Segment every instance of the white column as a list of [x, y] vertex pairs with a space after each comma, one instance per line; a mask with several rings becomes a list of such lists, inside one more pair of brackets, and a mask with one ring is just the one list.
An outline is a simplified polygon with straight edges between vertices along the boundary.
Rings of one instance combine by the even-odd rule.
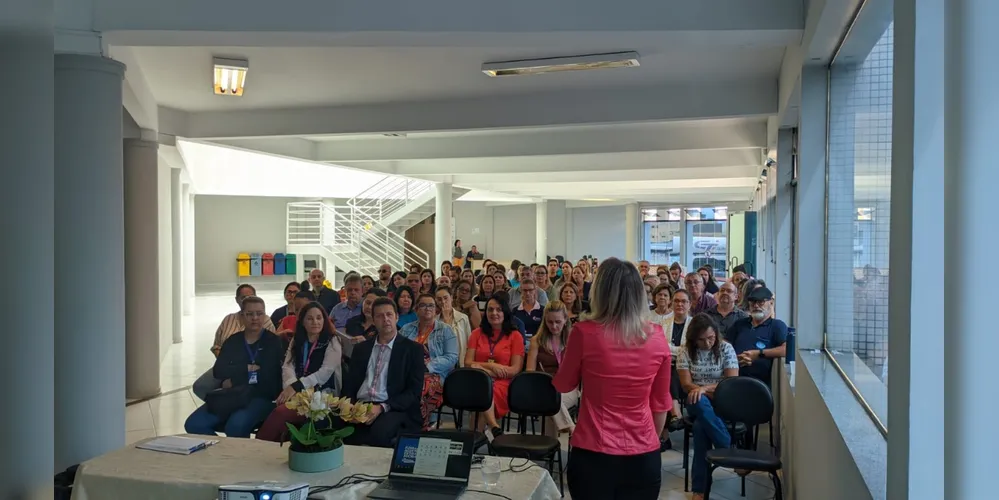
[[[57, 54], [55, 58], [55, 262], [56, 273], [54, 310], [55, 314], [55, 464], [57, 470], [78, 463], [124, 445], [125, 429], [123, 406], [125, 402], [125, 326], [124, 231], [122, 155], [122, 83], [124, 65], [109, 59], [87, 55]], [[158, 372], [158, 363], [144, 367]]]
[[791, 306], [793, 302], [792, 283], [792, 241], [793, 185], [793, 130], [781, 128], [778, 132], [777, 149], [777, 165], [771, 175], [775, 176], [776, 194], [773, 209], [775, 213], [774, 222], [776, 226], [773, 253], [776, 260], [773, 273], [775, 277], [772, 281], [773, 291], [777, 299], [775, 303], [775, 312], [777, 317], [790, 323], [792, 316]]
[[[965, 283], [953, 271], [953, 266], [962, 264], [977, 271], [995, 260], [995, 251], [999, 246], [994, 216], [999, 169], [996, 164], [995, 132], [999, 127], [999, 95], [996, 91], [999, 69], [995, 62], [995, 50], [999, 45], [999, 32], [994, 24], [999, 17], [999, 4], [993, 0], [948, 0], [942, 9], [938, 2], [915, 1], [916, 122], [919, 126], [913, 147], [926, 148], [927, 134], [936, 142], [941, 130], [946, 130], [943, 161], [926, 151], [923, 160], [914, 164], [914, 206], [939, 195], [940, 181], [944, 184], [946, 225], [931, 217], [933, 227], [943, 226], [943, 253], [937, 255], [937, 266], [929, 276], [920, 273], [920, 283], [939, 283], [947, 270], [944, 294], [934, 294], [936, 310], [944, 297], [946, 328], [938, 322], [916, 325], [915, 318], [926, 321], [930, 290], [921, 290], [913, 281], [912, 381], [911, 417], [930, 404], [920, 384], [937, 371], [926, 370], [932, 348], [939, 347], [936, 367], [942, 349], [945, 366], [943, 389], [927, 383], [924, 387], [943, 395], [947, 425], [942, 427], [944, 439], [929, 445], [911, 436], [926, 427], [910, 427], [911, 448], [910, 460], [926, 465], [917, 469], [910, 463], [910, 492], [931, 480], [926, 471], [932, 464], [923, 460], [924, 449], [936, 454], [945, 442], [947, 446], [945, 477], [946, 490], [938, 498], [988, 498], [994, 496], [994, 457], [997, 441], [995, 434], [975, 432], [989, 427], [997, 411], [994, 359], [999, 347], [999, 339], [988, 325], [994, 324], [995, 294]], [[944, 118], [939, 117], [940, 103], [930, 100], [931, 110], [925, 102], [936, 95], [924, 80], [941, 75], [945, 77]], [[890, 343], [889, 397], [897, 382], [894, 345]], [[937, 249], [936, 244], [913, 251], [913, 270], [925, 261], [922, 254]], [[939, 20], [946, 9], [946, 40], [939, 35]], [[921, 229], [928, 214], [914, 210], [912, 216]], [[943, 69], [938, 62], [941, 39], [944, 43], [945, 63]], [[940, 255], [944, 255], [948, 264], [940, 269]], [[906, 8], [895, 5], [896, 17]], [[936, 412], [923, 417], [941, 420]], [[939, 328], [932, 338], [929, 330], [935, 326]], [[889, 437], [895, 432], [890, 421]], [[890, 342], [897, 341], [893, 329]], [[921, 368], [924, 376], [915, 376]]]
[[630, 203], [625, 205], [625, 259], [632, 262], [636, 262], [639, 260], [638, 253], [638, 226], [640, 223], [638, 203]]
[[171, 228], [172, 236], [171, 240], [172, 270], [172, 339], [175, 344], [183, 341], [182, 326], [183, 300], [183, 223], [182, 210], [183, 198], [181, 178], [181, 169], [174, 167], [171, 171]]
[[536, 203], [536, 249], [535, 262], [539, 263], [546, 264], [547, 260], [547, 212], [547, 200], [541, 200]]
[[[52, 498], [53, 440], [53, 357], [54, 243], [53, 239], [54, 173], [53, 142], [54, 129], [52, 3], [35, 0], [15, 0], [5, 3], [0, 15], [0, 93], [3, 97], [0, 114], [0, 149], [3, 153], [4, 179], [0, 184], [0, 225], [4, 233], [0, 241], [0, 296], [0, 314], [5, 318], [26, 318], [30, 331], [9, 330], [0, 356], [9, 390], [8, 403], [0, 414], [0, 438], [2, 442], [0, 480], [5, 495], [14, 498]], [[24, 383], [20, 376], [30, 377], [30, 383]]]
[[129, 139], [124, 141], [125, 214], [125, 259], [127, 336], [125, 340], [126, 354], [126, 379], [125, 392], [129, 398], [142, 398], [160, 393], [160, 296], [158, 255], [160, 255], [158, 197], [158, 143], [151, 141]]
[[440, 262], [451, 259], [454, 241], [452, 238], [453, 231], [452, 208], [452, 184], [448, 183], [436, 183], [436, 190], [435, 242], [435, 253], [434, 260], [431, 262], [430, 269], [437, 269]]
[[193, 299], [195, 295], [194, 246], [195, 242], [194, 211], [194, 195], [190, 193], [192, 186], [188, 183], [184, 183], [182, 188], [183, 228], [183, 254], [182, 258], [183, 272], [183, 315], [191, 315], [193, 311]]

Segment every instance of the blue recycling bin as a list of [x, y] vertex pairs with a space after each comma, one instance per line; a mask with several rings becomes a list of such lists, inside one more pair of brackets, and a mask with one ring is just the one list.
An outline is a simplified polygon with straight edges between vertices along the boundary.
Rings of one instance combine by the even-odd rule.
[[262, 276], [262, 257], [260, 253], [252, 253], [251, 256], [250, 266], [251, 268], [251, 276]]
[[285, 254], [281, 253], [274, 253], [274, 275], [282, 275], [286, 274], [285, 267], [286, 269], [286, 259]]

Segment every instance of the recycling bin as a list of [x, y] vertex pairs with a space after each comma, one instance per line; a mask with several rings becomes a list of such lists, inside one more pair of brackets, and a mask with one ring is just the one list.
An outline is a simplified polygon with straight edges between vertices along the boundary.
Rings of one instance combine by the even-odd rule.
[[297, 270], [297, 258], [296, 254], [289, 253], [285, 255], [285, 275], [295, 275]]
[[262, 257], [260, 253], [252, 253], [250, 256], [250, 276], [262, 276]]
[[250, 254], [246, 253], [239, 253], [237, 257], [237, 273], [239, 277], [243, 277], [250, 276]]
[[282, 253], [274, 253], [274, 269], [273, 271], [275, 275], [286, 275], [286, 256]]
[[274, 255], [268, 252], [262, 255], [262, 275], [274, 275]]

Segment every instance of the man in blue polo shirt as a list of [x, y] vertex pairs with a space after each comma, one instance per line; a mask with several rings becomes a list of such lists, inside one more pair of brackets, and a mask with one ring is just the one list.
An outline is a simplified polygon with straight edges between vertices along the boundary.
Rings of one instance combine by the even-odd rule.
[[726, 337], [733, 346], [738, 356], [741, 376], [751, 376], [769, 384], [773, 359], [785, 357], [786, 350], [787, 326], [782, 320], [772, 318], [773, 293], [765, 287], [758, 287], [748, 295], [749, 317], [739, 320], [729, 328]]

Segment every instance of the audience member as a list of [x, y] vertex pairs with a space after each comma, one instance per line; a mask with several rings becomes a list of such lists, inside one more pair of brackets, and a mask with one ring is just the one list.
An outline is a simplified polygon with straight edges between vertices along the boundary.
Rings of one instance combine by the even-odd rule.
[[340, 302], [340, 296], [338, 292], [331, 290], [325, 286], [325, 274], [322, 270], [317, 268], [310, 271], [308, 280], [313, 296], [313, 300], [320, 303], [329, 312], [334, 306]]
[[374, 301], [381, 297], [385, 297], [388, 295], [382, 289], [374, 288], [366, 292], [362, 301], [361, 308], [362, 313], [348, 320], [345, 329], [345, 333], [353, 338], [353, 343], [358, 343], [373, 337], [377, 334], [377, 328], [375, 327], [371, 308]]
[[480, 430], [485, 429], [494, 436], [503, 432], [498, 423], [509, 410], [507, 394], [510, 382], [514, 376], [522, 370], [524, 359], [524, 344], [523, 337], [513, 324], [513, 317], [507, 302], [501, 294], [488, 299], [485, 318], [480, 328], [472, 332], [466, 353], [465, 366], [483, 370], [493, 378], [493, 406], [483, 414], [484, 419], [479, 419]]
[[[472, 329], [470, 321], [466, 314], [454, 307], [454, 303], [451, 290], [447, 288], [438, 288], [435, 297], [437, 308], [437, 319], [441, 322], [451, 327], [457, 338], [458, 344], [458, 358], [459, 366], [464, 367], [464, 357], [467, 350], [468, 340]], [[462, 282], [467, 287], [467, 283]]]
[[449, 271], [454, 267], [449, 259], [441, 262], [440, 267], [440, 277], [448, 276]]
[[451, 288], [451, 281], [449, 276], [445, 275], [437, 278], [436, 286], [438, 289], [442, 287], [447, 288]]
[[684, 288], [685, 284], [684, 275], [682, 266], [677, 262], [675, 262], [670, 265], [669, 269], [669, 273], [670, 283], [674, 289], [680, 289]]
[[558, 279], [561, 275], [561, 271], [559, 265], [559, 261], [553, 258], [548, 260], [546, 269], [550, 281], [553, 286], [557, 283]]
[[312, 302], [313, 295], [307, 291], [299, 291], [293, 300], [294, 308], [292, 313], [283, 318], [280, 324], [277, 328], [276, 334], [286, 342], [290, 342], [296, 329], [297, 317], [295, 313], [309, 303]]
[[264, 320], [270, 321], [266, 313], [264, 300], [254, 296], [247, 296], [239, 303], [245, 327], [224, 341], [212, 370], [212, 376], [220, 382], [221, 389], [214, 389], [207, 397], [207, 402], [193, 412], [185, 423], [185, 431], [190, 434], [214, 435], [221, 429], [229, 437], [249, 437], [254, 428], [263, 421], [274, 408], [274, 400], [281, 391], [281, 363], [283, 348], [281, 340], [264, 326]]
[[653, 303], [650, 315], [652, 322], [660, 325], [666, 332], [670, 332], [669, 328], [672, 328], [672, 315], [671, 302], [672, 290], [668, 284], [661, 284], [654, 288], [652, 294]]
[[328, 385], [335, 390], [342, 386], [341, 364], [342, 348], [330, 326], [330, 321], [321, 304], [313, 301], [303, 307], [300, 312], [293, 339], [285, 355], [282, 369], [283, 389], [275, 400], [277, 406], [266, 419], [256, 434], [257, 439], [280, 442], [287, 429], [286, 422], [297, 426], [305, 422], [305, 418], [285, 406], [286, 402], [297, 393], [308, 388], [320, 389]]
[[762, 286], [752, 290], [747, 297], [749, 308], [749, 316], [734, 323], [727, 334], [737, 354], [740, 367], [740, 375], [754, 377], [769, 385], [770, 384], [773, 359], [785, 357], [786, 353], [787, 325], [783, 321], [772, 317], [773, 295], [768, 288]]
[[504, 271], [502, 266], [497, 266], [497, 271], [493, 274], [495, 285], [495, 293], [501, 291], [506, 292], [511, 290], [511, 284], [508, 282], [506, 272]]
[[[503, 270], [506, 279], [508, 283], [508, 289], [513, 289], [519, 287], [520, 268], [524, 264], [519, 260], [515, 259], [511, 262], [511, 266], [509, 271]], [[500, 268], [503, 266], [499, 266]]]
[[442, 402], [444, 378], [457, 366], [459, 347], [457, 337], [450, 326], [436, 319], [437, 309], [435, 298], [429, 294], [422, 294], [418, 299], [416, 308], [418, 320], [402, 327], [399, 331], [400, 335], [414, 341], [422, 347], [426, 369], [421, 397], [422, 428], [429, 431], [432, 417]]
[[588, 396], [580, 400], [579, 420], [570, 439], [572, 447], [567, 467], [568, 487], [574, 500], [621, 498], [640, 500], [659, 498], [662, 474], [658, 439], [672, 404], [669, 394], [671, 355], [661, 328], [646, 321], [648, 311], [640, 274], [632, 264], [611, 258], [604, 261], [595, 282], [592, 298], [592, 318], [575, 324], [553, 383], [558, 392], [566, 393], [584, 386]]
[[408, 274], [406, 278], [406, 285], [410, 288], [412, 293], [414, 294], [414, 298], [420, 294], [423, 289], [423, 283], [420, 272]]
[[645, 260], [641, 260], [638, 264], [638, 268], [640, 276], [644, 281], [650, 274], [649, 272], [651, 267], [649, 261]]
[[563, 284], [560, 290], [559, 297], [560, 301], [566, 305], [568, 321], [571, 326], [581, 319], [581, 315], [588, 309], [588, 303], [584, 305], [579, 294], [576, 286], [572, 282]]
[[[681, 347], [686, 344], [686, 336], [692, 318], [689, 311], [691, 301], [689, 290], [678, 290], [673, 293], [671, 300], [672, 313], [663, 318], [663, 327], [667, 337], [672, 358], [677, 359]], [[679, 402], [682, 391], [674, 366], [674, 370], [670, 392], [675, 402], [671, 414], [671, 422], [678, 422], [682, 417]], [[668, 443], [668, 435], [666, 438]]]
[[[462, 280], [455, 285], [454, 290], [455, 290], [454, 297], [456, 309], [468, 316], [470, 331], [480, 327], [481, 319], [481, 312], [475, 299], [476, 291], [475, 285], [473, 280]], [[464, 356], [462, 355], [461, 359], [463, 364]]]
[[[240, 284], [236, 290], [236, 302], [241, 311], [228, 314], [223, 319], [215, 334], [211, 351], [217, 358], [224, 343], [233, 335], [245, 329], [244, 316], [242, 312], [242, 303], [247, 297], [256, 297], [256, 290], [251, 284]], [[192, 392], [203, 401], [209, 392], [221, 387], [223, 381], [213, 376], [213, 369], [209, 369], [192, 384]], [[268, 316], [263, 323], [263, 328], [272, 332], [276, 329]]]
[[539, 291], [543, 293], [550, 298], [555, 296], [553, 282], [549, 279], [548, 268], [545, 266], [538, 265], [534, 271], [534, 279]]
[[367, 275], [363, 275], [365, 276], [361, 276], [362, 288], [362, 294], [367, 292], [369, 290], [376, 287], [376, 283], [372, 276]]
[[529, 342], [541, 325], [544, 314], [544, 310], [538, 299], [539, 292], [535, 281], [531, 278], [526, 277], [522, 279], [520, 288], [514, 291], [519, 292], [520, 298], [520, 302], [513, 310], [514, 317], [518, 319], [524, 324], [525, 330], [525, 341]]
[[419, 296], [408, 285], [402, 286], [397, 289], [394, 301], [396, 308], [396, 313], [398, 320], [398, 328], [401, 328], [407, 324], [417, 320], [415, 309], [415, 297]]
[[727, 338], [728, 332], [731, 326], [736, 322], [749, 316], [746, 312], [736, 307], [736, 301], [738, 294], [736, 286], [731, 282], [725, 282], [721, 284], [716, 295], [717, 305], [705, 311], [715, 322], [718, 328], [718, 332], [722, 338]]
[[[398, 334], [396, 306], [389, 298], [379, 298], [371, 305], [378, 332], [377, 336], [355, 346], [345, 378], [342, 395], [354, 402], [362, 401], [375, 404], [367, 421], [361, 424], [352, 424], [355, 433], [345, 439], [346, 444], [390, 447], [400, 434], [407, 432], [419, 432], [422, 422], [420, 399], [424, 384], [424, 353], [420, 345]], [[334, 417], [331, 424], [335, 428], [341, 428], [347, 425], [341, 419]]]
[[484, 314], [486, 309], [486, 305], [489, 298], [497, 291], [495, 285], [495, 277], [488, 275], [483, 276], [479, 285], [478, 295], [474, 299], [481, 314]]
[[744, 281], [740, 290], [741, 294], [740, 296], [739, 307], [745, 311], [749, 312], [750, 306], [748, 298], [750, 293], [754, 290], [766, 286], [765, 280], [754, 278], [749, 278]]
[[406, 284], [407, 279], [407, 275], [404, 271], [399, 271], [392, 274], [391, 281], [389, 287], [386, 291], [389, 298], [394, 298], [395, 292], [398, 288]]
[[[526, 364], [526, 371], [541, 371], [555, 376], [562, 362], [571, 329], [568, 319], [568, 310], [565, 304], [559, 300], [552, 300], [544, 309], [543, 322], [536, 335], [531, 339]], [[571, 432], [575, 429], [575, 424], [568, 410], [579, 402], [580, 391], [576, 388], [568, 392], [561, 394], [561, 407], [559, 413], [552, 417], [546, 417], [547, 421], [545, 427], [546, 434], [557, 438], [560, 432]]]
[[388, 292], [392, 283], [392, 275], [391, 266], [388, 264], [382, 264], [378, 270], [378, 280], [375, 285], [385, 291]]
[[294, 314], [295, 310], [294, 303], [294, 299], [297, 293], [302, 289], [298, 282], [289, 282], [284, 288], [283, 295], [287, 304], [276, 309], [271, 313], [270, 318], [273, 325], [280, 325], [283, 318], [290, 314]]
[[333, 321], [335, 328], [340, 331], [344, 330], [348, 320], [361, 314], [361, 301], [363, 294], [363, 289], [362, 278], [356, 274], [346, 276], [344, 284], [344, 289], [346, 293], [346, 300], [334, 306], [330, 312], [330, 316]]
[[717, 305], [717, 301], [711, 296], [705, 292], [705, 283], [703, 278], [697, 273], [688, 273], [684, 279], [685, 285], [684, 289], [690, 294], [691, 308], [690, 306], [691, 314], [695, 315], [705, 311]]
[[542, 290], [538, 290], [537, 284], [534, 280], [534, 274], [529, 265], [523, 265], [520, 267], [519, 284], [516, 288], [509, 290], [510, 304], [511, 309], [516, 309], [523, 300], [522, 295], [521, 287], [524, 282], [528, 280], [534, 283], [535, 301], [543, 308], [547, 303], [549, 299], [546, 293]]
[[689, 415], [694, 418], [693, 433], [694, 456], [690, 465], [693, 499], [702, 499], [706, 486], [708, 467], [705, 454], [712, 448], [729, 448], [731, 439], [725, 424], [714, 412], [711, 402], [716, 386], [722, 379], [738, 375], [738, 363], [733, 346], [721, 338], [711, 317], [705, 314], [699, 314], [691, 321], [689, 333], [677, 359], [676, 367], [682, 389], [686, 392], [687, 410]]
[[718, 292], [719, 287], [715, 280], [713, 269], [710, 265], [704, 265], [697, 269], [697, 274], [701, 276], [705, 284], [705, 292], [712, 295]]
[[586, 271], [578, 266], [573, 268], [570, 274], [571, 282], [575, 284], [580, 294], [582, 300], [586, 302], [590, 300], [590, 291], [592, 283], [586, 280]]
[[421, 285], [419, 291], [413, 290], [418, 295], [425, 293], [432, 294], [436, 289], [437, 286], [436, 281], [436, 277], [434, 273], [431, 269], [424, 269], [420, 274], [420, 279]]

